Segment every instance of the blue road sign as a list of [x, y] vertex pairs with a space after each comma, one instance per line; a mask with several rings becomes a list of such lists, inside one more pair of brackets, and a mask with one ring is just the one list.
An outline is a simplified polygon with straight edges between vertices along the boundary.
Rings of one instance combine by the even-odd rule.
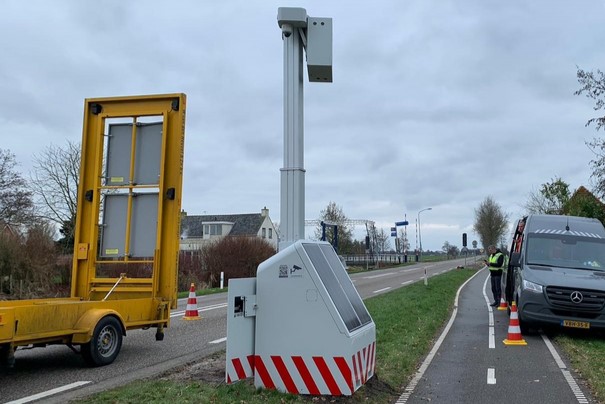
[[398, 226], [406, 226], [410, 223], [407, 221], [401, 221], [399, 222], [395, 222], [395, 225]]

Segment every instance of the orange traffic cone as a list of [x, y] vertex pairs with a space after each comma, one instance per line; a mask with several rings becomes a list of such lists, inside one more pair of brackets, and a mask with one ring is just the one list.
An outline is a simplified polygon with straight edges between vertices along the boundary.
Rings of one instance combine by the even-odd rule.
[[186, 309], [185, 314], [183, 318], [185, 320], [200, 320], [201, 318], [198, 311], [197, 306], [197, 300], [194, 283], [191, 283], [191, 285]]
[[503, 310], [507, 310], [508, 307], [506, 301], [501, 296], [500, 306], [499, 304], [498, 310], [503, 311]]
[[517, 302], [513, 301], [511, 306], [510, 321], [508, 331], [508, 338], [502, 342], [506, 345], [527, 345], [521, 334], [516, 303]]

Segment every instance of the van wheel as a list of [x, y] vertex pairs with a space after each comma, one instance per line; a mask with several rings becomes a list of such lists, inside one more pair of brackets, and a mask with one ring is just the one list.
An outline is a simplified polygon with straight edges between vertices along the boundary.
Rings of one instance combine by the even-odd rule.
[[107, 365], [113, 362], [119, 353], [122, 343], [122, 326], [118, 319], [112, 316], [108, 316], [101, 319], [97, 324], [94, 330], [91, 342], [81, 345], [81, 353], [86, 363], [90, 366], [102, 366]]
[[522, 320], [520, 316], [519, 319], [519, 327], [522, 335], [531, 335], [536, 334], [537, 330], [536, 328], [535, 328], [527, 322]]
[[529, 328], [526, 322], [519, 319], [519, 325], [521, 333], [525, 335], [529, 333]]

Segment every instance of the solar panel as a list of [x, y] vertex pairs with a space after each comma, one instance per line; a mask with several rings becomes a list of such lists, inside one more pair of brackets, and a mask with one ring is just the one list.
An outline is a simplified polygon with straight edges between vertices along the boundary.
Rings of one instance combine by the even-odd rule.
[[365, 306], [346, 271], [331, 245], [326, 244], [304, 243], [302, 245], [318, 274], [337, 310], [348, 330], [350, 332], [371, 322], [371, 318]]

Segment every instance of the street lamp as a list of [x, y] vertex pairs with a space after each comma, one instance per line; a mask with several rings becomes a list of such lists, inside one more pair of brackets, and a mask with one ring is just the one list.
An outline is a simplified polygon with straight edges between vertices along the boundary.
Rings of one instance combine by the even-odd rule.
[[432, 207], [428, 207], [430, 208], [426, 208], [419, 211], [417, 217], [418, 227], [419, 245], [420, 249], [419, 260], [421, 260], [422, 252], [421, 229], [420, 231], [420, 213], [424, 211], [431, 210], [432, 210]]

